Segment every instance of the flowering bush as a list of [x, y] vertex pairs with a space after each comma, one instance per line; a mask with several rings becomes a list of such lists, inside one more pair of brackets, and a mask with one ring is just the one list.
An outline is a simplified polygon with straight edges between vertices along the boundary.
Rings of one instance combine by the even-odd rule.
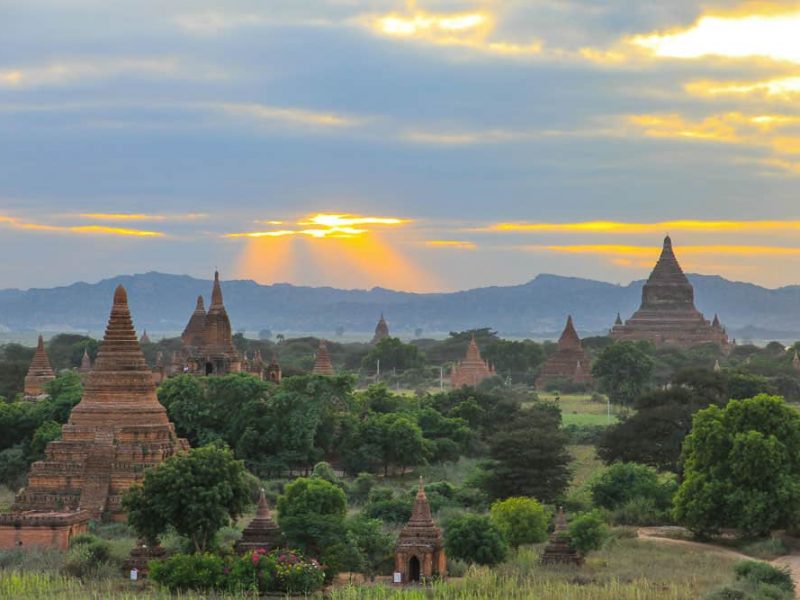
[[172, 591], [195, 589], [237, 592], [246, 591], [296, 593], [308, 593], [321, 588], [324, 581], [324, 571], [316, 560], [306, 558], [297, 552], [286, 550], [275, 550], [269, 553], [261, 549], [245, 555], [225, 558], [210, 554], [177, 554], [163, 561], [153, 561], [150, 565], [150, 578]]

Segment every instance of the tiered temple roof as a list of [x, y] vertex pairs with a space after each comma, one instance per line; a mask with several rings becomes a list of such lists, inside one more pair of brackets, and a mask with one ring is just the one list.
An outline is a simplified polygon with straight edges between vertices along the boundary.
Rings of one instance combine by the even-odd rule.
[[277, 356], [273, 354], [272, 359], [266, 369], [265, 375], [265, 379], [274, 383], [280, 384], [282, 379], [282, 372], [279, 362], [278, 364]]
[[[220, 374], [242, 371], [242, 358], [233, 345], [231, 324], [224, 303], [219, 277], [219, 273], [215, 271], [210, 308], [205, 312], [202, 296], [198, 298], [196, 307], [181, 337], [183, 345], [183, 362], [190, 373], [203, 375]], [[173, 365], [173, 372], [184, 370]]]
[[124, 519], [121, 504], [122, 496], [132, 484], [141, 481], [147, 469], [180, 452], [188, 450], [188, 442], [177, 437], [164, 408], [158, 401], [151, 374], [137, 340], [127, 302], [125, 287], [119, 286], [115, 291], [113, 305], [103, 341], [91, 372], [85, 376], [83, 398], [72, 411], [68, 423], [62, 427], [61, 439], [49, 443], [46, 448], [45, 459], [32, 464], [27, 485], [16, 498], [12, 511], [19, 513], [29, 511], [84, 510], [93, 518]]
[[383, 314], [381, 314], [380, 319], [375, 329], [374, 337], [372, 338], [371, 343], [372, 345], [379, 343], [383, 339], [390, 337], [390, 333], [388, 325], [385, 319]]
[[434, 523], [425, 492], [422, 478], [420, 477], [419, 486], [410, 519], [400, 533], [396, 544], [395, 571], [401, 574], [402, 583], [414, 582], [438, 576], [443, 577], [446, 573], [446, 558], [441, 530]]
[[312, 371], [312, 374], [316, 375], [331, 376], [335, 375], [335, 371], [329, 354], [326, 341], [320, 338], [318, 350], [316, 354], [315, 361]]
[[29, 399], [35, 399], [45, 395], [44, 385], [55, 379], [55, 375], [44, 347], [43, 337], [39, 334], [37, 347], [32, 359], [31, 363], [24, 381], [24, 396]]
[[244, 530], [242, 536], [235, 546], [238, 553], [244, 553], [262, 549], [268, 552], [275, 548], [280, 548], [284, 543], [283, 535], [279, 527], [272, 519], [264, 490], [261, 489], [256, 515]]
[[712, 325], [695, 307], [693, 287], [682, 270], [673, 251], [671, 239], [668, 235], [664, 240], [661, 254], [650, 276], [643, 287], [641, 307], [623, 324], [615, 324], [611, 331], [611, 337], [616, 340], [647, 340], [659, 346], [671, 345], [685, 348], [706, 343], [714, 343], [724, 348], [728, 348], [728, 337], [717, 317]]
[[496, 374], [494, 367], [490, 365], [482, 359], [474, 334], [468, 346], [465, 359], [461, 361], [451, 369], [451, 384], [453, 388], [458, 388], [468, 386], [475, 387], [484, 380]]
[[558, 342], [557, 350], [545, 362], [536, 381], [536, 388], [543, 389], [551, 382], [561, 380], [582, 384], [590, 384], [592, 380], [588, 361], [582, 346], [581, 341], [575, 329], [571, 315], [569, 315], [564, 329]]

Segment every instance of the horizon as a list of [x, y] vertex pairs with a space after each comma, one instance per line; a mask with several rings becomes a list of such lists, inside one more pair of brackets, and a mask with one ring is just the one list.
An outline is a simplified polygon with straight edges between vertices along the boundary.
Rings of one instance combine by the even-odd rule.
[[[0, 250], [15, 258], [0, 265], [3, 286], [25, 289], [152, 270], [202, 276], [198, 265], [215, 265], [230, 278], [354, 289], [382, 288], [419, 292], [444, 292], [515, 283], [542, 272], [621, 283], [645, 278], [658, 254], [660, 237], [670, 232], [685, 270], [775, 288], [800, 282], [800, 209], [796, 203], [800, 148], [797, 141], [800, 50], [788, 32], [800, 24], [800, 9], [794, 2], [694, 1], [600, 5], [580, 0], [557, 7], [541, 0], [523, 3], [456, 0], [273, 1], [268, 7], [246, 0], [158, 3], [39, 0], [11, 8], [0, 26], [0, 233]], [[104, 19], [100, 30], [86, 15]]]

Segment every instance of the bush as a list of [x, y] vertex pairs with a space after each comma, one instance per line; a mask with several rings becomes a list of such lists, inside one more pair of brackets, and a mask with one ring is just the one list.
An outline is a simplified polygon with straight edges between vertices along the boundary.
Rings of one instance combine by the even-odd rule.
[[368, 503], [364, 509], [364, 515], [372, 519], [378, 519], [389, 524], [402, 524], [408, 521], [411, 515], [413, 502], [410, 498], [397, 498], [395, 499], [381, 500]]
[[225, 566], [223, 559], [216, 555], [209, 553], [199, 553], [197, 554], [176, 554], [162, 561], [154, 561], [149, 564], [149, 578], [172, 592], [191, 590], [212, 590], [226, 587], [223, 578]]
[[767, 563], [754, 561], [742, 561], [733, 566], [738, 580], [743, 580], [753, 584], [766, 584], [774, 586], [788, 592], [794, 592], [795, 587], [789, 569], [777, 568]]
[[618, 508], [611, 513], [611, 519], [614, 524], [625, 525], [662, 525], [671, 521], [669, 511], [657, 507], [655, 502], [652, 498], [642, 497], [638, 497], [630, 500], [622, 506]]
[[70, 548], [81, 547], [85, 548], [90, 560], [96, 563], [106, 562], [110, 559], [111, 553], [111, 545], [105, 541], [92, 534], [85, 533], [73, 537], [70, 541]]
[[360, 473], [353, 482], [348, 491], [349, 500], [353, 503], [358, 504], [364, 504], [368, 500], [376, 482], [375, 478], [372, 474], [366, 473]]
[[[618, 462], [613, 464], [591, 483], [591, 492], [593, 500], [596, 506], [612, 510], [618, 509], [635, 500], [647, 500], [652, 508], [651, 512], [667, 511], [671, 506], [672, 498], [677, 488], [677, 483], [672, 475], [660, 475], [657, 470], [652, 467], [636, 463], [630, 463]], [[645, 505], [639, 505], [640, 509]]]
[[598, 511], [593, 511], [588, 513], [584, 513], [573, 518], [568, 527], [569, 536], [572, 544], [578, 551], [585, 555], [592, 551], [600, 549], [608, 536], [608, 529], [602, 517]]
[[490, 510], [492, 522], [499, 528], [512, 548], [516, 548], [523, 544], [531, 544], [543, 542], [547, 539], [547, 529], [550, 519], [549, 511], [535, 499], [523, 497], [513, 497], [493, 503]]
[[499, 528], [493, 524], [489, 517], [483, 515], [466, 514], [453, 518], [446, 524], [445, 543], [448, 556], [468, 562], [491, 566], [503, 562], [508, 554], [508, 543]]

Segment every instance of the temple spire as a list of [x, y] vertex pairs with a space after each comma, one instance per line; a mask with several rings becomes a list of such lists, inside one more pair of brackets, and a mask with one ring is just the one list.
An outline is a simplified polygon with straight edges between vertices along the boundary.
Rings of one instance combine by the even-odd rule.
[[572, 316], [568, 315], [566, 324], [558, 342], [558, 349], [579, 349], [582, 347], [580, 339], [574, 327]]
[[312, 371], [313, 375], [331, 376], [335, 374], [335, 372], [328, 350], [326, 341], [324, 339], [320, 339], [318, 349], [316, 354], [315, 361]]
[[24, 381], [24, 394], [27, 398], [32, 399], [40, 397], [45, 394], [44, 385], [56, 378], [45, 349], [42, 335], [38, 335], [38, 340], [37, 347], [35, 351]]
[[218, 271], [215, 271], [214, 278], [211, 300], [211, 305], [209, 311], [215, 308], [219, 308], [223, 306], [223, 299], [221, 287], [219, 279], [219, 275]]

